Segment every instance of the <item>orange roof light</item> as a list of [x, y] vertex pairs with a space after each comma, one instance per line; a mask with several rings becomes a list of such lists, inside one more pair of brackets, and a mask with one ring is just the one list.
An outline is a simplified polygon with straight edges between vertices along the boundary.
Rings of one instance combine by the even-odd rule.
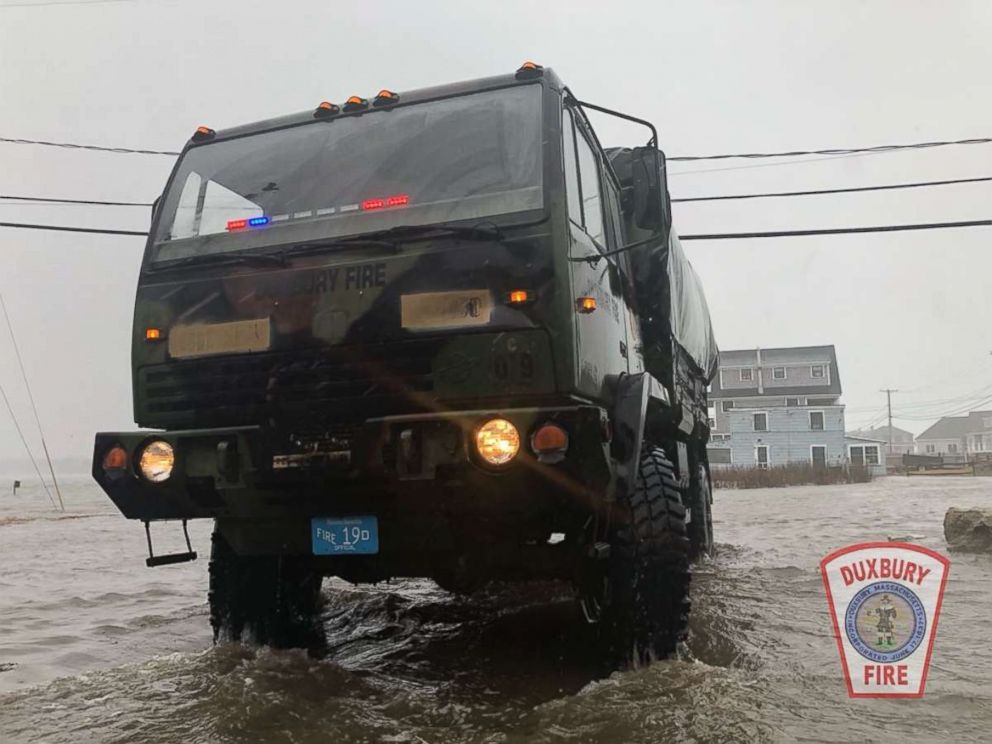
[[597, 309], [597, 300], [593, 297], [580, 297], [577, 301], [577, 309], [579, 313], [586, 314], [591, 313]]
[[542, 66], [530, 61], [526, 61], [516, 72], [515, 77], [519, 80], [532, 79], [542, 77], [544, 69]]
[[339, 106], [333, 103], [327, 101], [323, 101], [318, 105], [313, 114], [315, 118], [328, 118], [337, 115], [341, 110]]
[[531, 300], [531, 296], [527, 290], [517, 289], [519, 290], [514, 290], [508, 293], [507, 299], [507, 303], [513, 305], [521, 305], [526, 304]]
[[374, 106], [378, 107], [397, 103], [399, 100], [398, 94], [387, 89], [381, 89], [373, 101]]
[[344, 111], [347, 112], [366, 109], [369, 105], [368, 100], [354, 95], [347, 99], [343, 107]]
[[214, 130], [205, 126], [200, 126], [195, 131], [192, 137], [192, 140], [198, 142], [212, 139], [216, 134]]
[[145, 337], [146, 341], [156, 341], [162, 339], [162, 333], [161, 329], [152, 327], [148, 327], [145, 331]]

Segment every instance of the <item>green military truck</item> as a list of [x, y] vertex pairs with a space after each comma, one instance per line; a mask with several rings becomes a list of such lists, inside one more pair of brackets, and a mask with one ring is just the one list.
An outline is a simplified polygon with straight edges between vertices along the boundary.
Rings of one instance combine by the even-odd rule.
[[[323, 576], [373, 583], [396, 577], [429, 577], [451, 591], [468, 592], [490, 581], [567, 580], [606, 652], [622, 663], [671, 653], [686, 630], [691, 558], [712, 548], [706, 393], [717, 355], [705, 298], [672, 228], [664, 159], [651, 123], [578, 100], [551, 70], [528, 62], [513, 74], [400, 93], [389, 92], [217, 132], [201, 126], [186, 145], [155, 208], [136, 292], [132, 354], [135, 421], [145, 431], [97, 433], [92, 474], [126, 517], [145, 522], [151, 566], [195, 559], [187, 534], [188, 553], [155, 555], [151, 523], [213, 518], [209, 602], [215, 638], [251, 640], [278, 646], [320, 643], [319, 600]], [[603, 149], [586, 116], [592, 110], [646, 127], [645, 147]]]

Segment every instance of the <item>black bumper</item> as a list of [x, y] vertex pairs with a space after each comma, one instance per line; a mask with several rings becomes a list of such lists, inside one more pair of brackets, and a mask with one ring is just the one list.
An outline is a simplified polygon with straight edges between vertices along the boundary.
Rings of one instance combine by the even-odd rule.
[[[427, 530], [454, 516], [500, 520], [560, 508], [582, 511], [594, 510], [611, 483], [607, 417], [603, 409], [592, 406], [447, 412], [373, 419], [349, 431], [316, 439], [276, 434], [260, 427], [96, 434], [92, 476], [126, 517], [143, 521], [206, 518], [279, 522], [321, 516], [376, 514], [381, 521], [413, 524], [422, 519]], [[504, 469], [486, 468], [476, 460], [470, 435], [481, 422], [498, 415], [515, 423], [521, 435], [521, 453]], [[552, 464], [540, 463], [529, 449], [530, 432], [551, 419], [569, 431], [569, 449], [564, 461]], [[177, 459], [170, 479], [154, 484], [141, 476], [136, 466], [141, 450], [151, 439], [163, 439], [173, 446]], [[126, 468], [104, 470], [105, 453], [118, 444], [129, 454]]]

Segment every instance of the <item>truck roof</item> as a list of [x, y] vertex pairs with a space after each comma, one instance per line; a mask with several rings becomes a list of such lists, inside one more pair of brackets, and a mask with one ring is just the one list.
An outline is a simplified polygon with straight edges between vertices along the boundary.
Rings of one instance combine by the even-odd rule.
[[[535, 80], [531, 79], [518, 80], [514, 73], [501, 75], [397, 92], [398, 103], [380, 109], [371, 107], [360, 111], [339, 113], [335, 118], [364, 115], [381, 110], [427, 101], [446, 98], [464, 94], [518, 85], [532, 84]], [[186, 147], [195, 147], [225, 139], [237, 137], [320, 121], [313, 115], [319, 100], [313, 109], [236, 126], [216, 131], [215, 136], [204, 142], [189, 142]], [[545, 68], [540, 79], [548, 80], [555, 89], [562, 87], [560, 80], [550, 68]], [[367, 99], [371, 100], [375, 95], [369, 95]]]

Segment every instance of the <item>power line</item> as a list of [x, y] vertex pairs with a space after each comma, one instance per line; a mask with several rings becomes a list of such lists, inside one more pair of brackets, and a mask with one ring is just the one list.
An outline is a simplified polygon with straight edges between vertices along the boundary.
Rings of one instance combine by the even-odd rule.
[[20, 223], [0, 222], [0, 227], [57, 231], [80, 233], [115, 235], [137, 236], [146, 237], [148, 232], [109, 229], [89, 228], [80, 227], [40, 224]]
[[[982, 177], [930, 181], [828, 189], [782, 192], [753, 193], [674, 198], [670, 201], [674, 203], [733, 200], [764, 198], [791, 197], [891, 190], [986, 182], [992, 182], [992, 176]], [[41, 205], [56, 204], [101, 206], [152, 207], [152, 202], [121, 201], [42, 197], [0, 194], [0, 201], [10, 201]]]
[[116, 3], [133, 2], [133, 0], [47, 0], [40, 2], [22, 2], [6, 3], [0, 4], [0, 9], [7, 8], [23, 7], [28, 8], [35, 7], [79, 5], [90, 5]]
[[26, 144], [71, 149], [75, 149], [126, 154], [160, 155], [169, 156], [178, 156], [180, 152], [145, 149], [137, 149], [121, 147], [113, 147], [85, 144], [71, 143], [15, 138], [0, 137], [0, 142], [15, 144]]
[[[930, 230], [938, 229], [992, 226], [992, 220], [967, 221], [936, 223], [892, 225], [778, 231], [681, 235], [679, 240], [713, 240], [790, 237], [806, 236]], [[0, 222], [0, 227], [114, 235], [147, 236], [148, 232], [111, 229], [89, 228], [58, 225], [6, 222]]]
[[756, 232], [679, 235], [680, 240], [712, 240], [768, 238], [870, 233], [929, 230], [986, 226], [992, 226], [992, 220], [964, 221], [940, 223], [910, 224], [854, 227]]
[[37, 197], [13, 195], [0, 195], [0, 200], [18, 201], [33, 204], [65, 204], [84, 205], [107, 206], [122, 206], [151, 207], [154, 205], [150, 202], [110, 201], [61, 198]]
[[29, 382], [13, 329], [12, 323], [1, 293], [0, 295], [0, 304], [18, 364], [31, 406], [42, 445], [61, 510], [65, 511], [64, 503], [41, 424], [37, 408]]
[[892, 144], [855, 148], [836, 148], [774, 152], [742, 153], [692, 156], [678, 156], [666, 157], [667, 161], [696, 161], [734, 159], [748, 159], [771, 158], [819, 155], [847, 155], [859, 153], [877, 153], [911, 149], [921, 149], [957, 145], [987, 144], [992, 142], [992, 138], [974, 138], [970, 139], [925, 142], [904, 144]]
[[733, 200], [764, 198], [789, 197], [864, 192], [939, 186], [992, 181], [992, 177], [977, 177], [973, 178], [890, 184], [871, 186], [783, 192], [772, 192], [677, 198], [670, 199], [674, 203]]
[[[992, 138], [973, 138], [969, 139], [935, 141], [903, 144], [891, 144], [857, 148], [829, 148], [814, 150], [802, 150], [775, 152], [735, 153], [708, 155], [670, 156], [665, 160], [685, 162], [732, 159], [758, 159], [809, 156], [844, 156], [860, 154], [868, 154], [951, 146], [985, 144], [992, 142]], [[0, 137], [0, 142], [78, 149], [126, 154], [135, 154], [177, 156], [179, 152], [171, 151], [117, 147], [16, 138]], [[125, 0], [103, 0], [124, 2]]]

